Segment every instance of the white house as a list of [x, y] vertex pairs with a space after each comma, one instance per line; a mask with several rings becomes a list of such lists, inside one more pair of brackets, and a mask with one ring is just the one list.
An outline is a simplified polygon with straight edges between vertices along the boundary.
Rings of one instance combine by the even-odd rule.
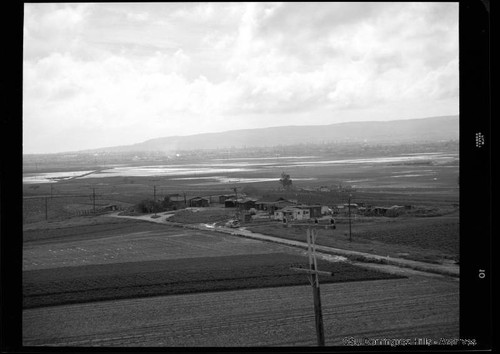
[[296, 220], [305, 220], [310, 219], [310, 211], [308, 208], [292, 207], [285, 207], [285, 208], [277, 210], [274, 213], [274, 219], [277, 220], [283, 220], [285, 217], [287, 221]]

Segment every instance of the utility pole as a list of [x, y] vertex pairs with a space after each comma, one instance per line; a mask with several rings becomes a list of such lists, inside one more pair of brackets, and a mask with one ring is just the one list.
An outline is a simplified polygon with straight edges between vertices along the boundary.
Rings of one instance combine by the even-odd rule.
[[155, 215], [156, 217], [156, 185], [154, 185], [154, 196], [153, 203], [154, 201], [153, 206]]
[[43, 198], [45, 199], [45, 220], [49, 219], [48, 218], [48, 199], [47, 197]]
[[50, 187], [50, 194], [52, 200], [53, 197], [53, 185], [51, 182]]
[[318, 346], [325, 346], [324, 330], [323, 321], [319, 280], [319, 275], [324, 275], [333, 276], [333, 272], [320, 271], [318, 270], [315, 250], [316, 230], [312, 230], [309, 228], [306, 235], [308, 247], [309, 269], [292, 267], [293, 270], [308, 274], [308, 277], [312, 287], [313, 292], [313, 296], [315, 316], [315, 322]]
[[94, 215], [96, 213], [95, 198], [95, 188], [93, 188], [93, 211]]
[[351, 199], [352, 195], [350, 194], [349, 193], [348, 204], [348, 208], [349, 226], [349, 241], [352, 242], [351, 222]]

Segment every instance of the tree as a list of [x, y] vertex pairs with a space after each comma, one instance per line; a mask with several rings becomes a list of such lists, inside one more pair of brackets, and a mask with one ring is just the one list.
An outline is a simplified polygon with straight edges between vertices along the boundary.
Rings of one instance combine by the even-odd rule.
[[290, 190], [292, 186], [292, 181], [289, 174], [287, 174], [284, 172], [282, 172], [281, 177], [279, 181], [285, 190]]

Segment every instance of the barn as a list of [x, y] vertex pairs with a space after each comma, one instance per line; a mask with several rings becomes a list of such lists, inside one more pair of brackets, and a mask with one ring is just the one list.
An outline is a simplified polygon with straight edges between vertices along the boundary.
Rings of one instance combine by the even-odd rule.
[[200, 197], [197, 197], [189, 199], [189, 206], [192, 207], [208, 207], [210, 203], [209, 199], [208, 198]]

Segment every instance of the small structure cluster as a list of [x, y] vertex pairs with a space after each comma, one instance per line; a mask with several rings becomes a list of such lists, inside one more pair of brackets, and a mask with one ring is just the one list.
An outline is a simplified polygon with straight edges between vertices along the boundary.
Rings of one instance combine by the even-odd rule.
[[172, 194], [164, 197], [172, 209], [180, 209], [188, 207], [199, 208], [203, 208], [216, 205], [220, 207], [239, 209], [243, 216], [249, 216], [245, 219], [250, 219], [250, 215], [254, 215], [254, 218], [268, 218], [281, 221], [287, 221], [319, 219], [329, 216], [341, 216], [343, 217], [360, 215], [371, 216], [382, 216], [393, 217], [403, 214], [406, 210], [411, 209], [411, 206], [403, 206], [395, 205], [390, 207], [365, 205], [363, 202], [337, 204], [333, 205], [315, 204], [304, 204], [300, 203], [296, 200], [283, 198], [273, 199], [266, 198], [260, 199], [250, 197], [243, 193], [236, 194], [228, 194], [204, 196], [189, 196], [177, 194]]

